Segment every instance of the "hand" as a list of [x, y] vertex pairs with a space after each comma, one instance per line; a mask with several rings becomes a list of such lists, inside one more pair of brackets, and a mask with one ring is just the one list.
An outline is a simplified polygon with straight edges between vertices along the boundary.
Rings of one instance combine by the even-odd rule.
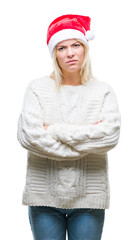
[[101, 120], [99, 121], [91, 124], [95, 125], [103, 121]]
[[49, 125], [45, 123], [43, 123], [43, 126], [46, 131]]

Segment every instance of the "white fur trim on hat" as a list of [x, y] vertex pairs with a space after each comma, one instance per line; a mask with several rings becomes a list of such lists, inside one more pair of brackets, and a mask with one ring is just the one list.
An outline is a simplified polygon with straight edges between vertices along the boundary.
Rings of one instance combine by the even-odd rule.
[[54, 48], [59, 42], [70, 39], [79, 39], [83, 41], [84, 43], [88, 45], [88, 42], [84, 34], [78, 30], [72, 29], [66, 29], [62, 30], [54, 34], [51, 38], [49, 42], [48, 47], [51, 55], [52, 57]]
[[89, 30], [85, 32], [87, 33], [85, 35], [87, 40], [93, 40], [95, 36], [93, 32], [94, 31]]

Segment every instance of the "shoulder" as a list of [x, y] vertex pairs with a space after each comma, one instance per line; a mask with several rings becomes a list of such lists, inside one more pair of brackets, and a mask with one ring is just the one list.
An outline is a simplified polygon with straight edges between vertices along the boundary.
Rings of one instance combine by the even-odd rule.
[[50, 87], [54, 86], [54, 82], [49, 76], [45, 76], [43, 77], [31, 80], [28, 85], [28, 88], [35, 89], [33, 90], [38, 90], [42, 87], [43, 88]]
[[95, 79], [90, 79], [87, 83], [88, 89], [89, 87], [92, 91], [92, 89], [98, 93], [99, 91], [99, 93], [103, 93], [114, 92], [113, 88], [106, 82]]

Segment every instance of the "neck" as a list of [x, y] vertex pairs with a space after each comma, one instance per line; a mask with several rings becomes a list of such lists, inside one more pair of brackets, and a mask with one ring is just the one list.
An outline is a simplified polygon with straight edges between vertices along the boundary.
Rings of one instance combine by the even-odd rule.
[[80, 73], [63, 73], [64, 76], [62, 80], [62, 84], [67, 85], [74, 85], [72, 86], [82, 85], [81, 80]]

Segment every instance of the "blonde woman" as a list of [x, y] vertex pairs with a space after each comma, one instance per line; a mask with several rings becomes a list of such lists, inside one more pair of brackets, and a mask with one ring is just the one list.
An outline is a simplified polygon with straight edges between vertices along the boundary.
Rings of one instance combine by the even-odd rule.
[[105, 209], [109, 208], [109, 192], [108, 169], [107, 152], [116, 146], [119, 140], [120, 124], [120, 115], [115, 94], [112, 88], [107, 84], [94, 79], [92, 75], [89, 57], [89, 51], [88, 42], [95, 37], [90, 29], [91, 20], [88, 16], [74, 15], [64, 15], [55, 19], [50, 25], [47, 32], [47, 43], [53, 62], [54, 69], [52, 75], [31, 81], [26, 91], [22, 109], [19, 119], [18, 126], [18, 139], [22, 146], [28, 150], [28, 160], [26, 182], [23, 197], [23, 204], [28, 206], [30, 222], [34, 240], [65, 240], [67, 231], [69, 240], [100, 240], [102, 235], [104, 221]]

